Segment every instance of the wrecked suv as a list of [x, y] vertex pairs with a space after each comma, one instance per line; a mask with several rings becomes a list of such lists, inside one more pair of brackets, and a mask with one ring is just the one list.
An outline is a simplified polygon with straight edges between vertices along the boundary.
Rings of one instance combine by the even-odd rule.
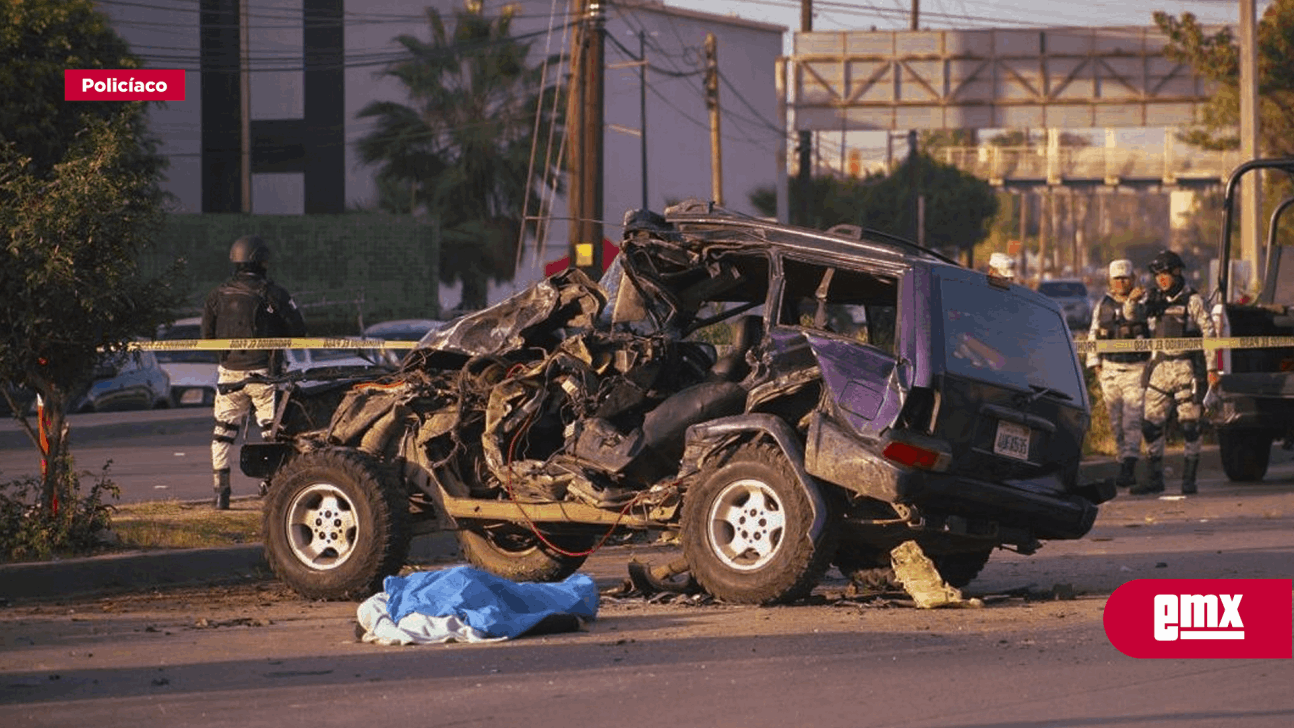
[[280, 579], [308, 598], [357, 598], [381, 588], [382, 578], [402, 567], [412, 533], [452, 529], [468, 562], [501, 576], [522, 581], [558, 580], [572, 573], [616, 531], [650, 531], [681, 547], [671, 563], [629, 570], [652, 584], [688, 583], [726, 601], [769, 604], [806, 596], [831, 564], [853, 577], [886, 568], [891, 549], [914, 540], [953, 587], [969, 583], [999, 546], [1030, 554], [1046, 539], [1075, 539], [1087, 533], [1112, 485], [1078, 483], [1079, 462], [1090, 413], [1083, 377], [1062, 313], [1054, 302], [1022, 286], [999, 283], [911, 243], [845, 226], [825, 233], [764, 222], [690, 200], [659, 215], [639, 210], [626, 215], [623, 249], [599, 284], [571, 269], [427, 334], [395, 371], [311, 381], [298, 375], [281, 379], [272, 442], [243, 447], [243, 472], [269, 481], [263, 535], [269, 562]]

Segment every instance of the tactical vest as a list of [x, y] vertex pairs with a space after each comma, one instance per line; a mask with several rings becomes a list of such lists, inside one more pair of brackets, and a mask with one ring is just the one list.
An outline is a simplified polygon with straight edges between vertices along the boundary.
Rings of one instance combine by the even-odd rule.
[[[1148, 325], [1143, 321], [1127, 319], [1123, 313], [1123, 306], [1108, 295], [1103, 296], [1097, 307], [1096, 316], [1097, 321], [1096, 338], [1108, 340], [1115, 339], [1149, 339], [1150, 333]], [[1147, 361], [1150, 357], [1149, 352], [1107, 352], [1100, 354], [1101, 360], [1118, 363], [1131, 363]]]
[[[239, 274], [222, 284], [218, 290], [218, 303], [214, 335], [217, 338], [259, 338], [277, 336], [281, 327], [276, 326], [269, 294], [269, 281], [262, 277]], [[220, 361], [226, 368], [241, 370], [265, 368], [277, 370], [279, 357], [278, 352], [265, 350], [230, 350], [221, 352]]]
[[[1191, 297], [1195, 294], [1195, 290], [1183, 284], [1182, 288], [1176, 295], [1161, 301], [1156, 307], [1154, 334], [1156, 338], [1195, 338], [1202, 337], [1203, 333], [1195, 319], [1191, 316], [1189, 304]], [[1186, 351], [1184, 352], [1158, 352], [1157, 357], [1164, 359], [1191, 359], [1198, 370], [1203, 372], [1204, 360], [1202, 351]]]
[[220, 287], [215, 336], [219, 338], [237, 338], [262, 337], [270, 335], [271, 317], [269, 313], [268, 283], [266, 279], [237, 276]]
[[1195, 294], [1195, 290], [1183, 284], [1182, 290], [1176, 295], [1163, 301], [1159, 308], [1154, 333], [1156, 338], [1202, 337], [1203, 333], [1198, 324], [1190, 314], [1189, 304], [1191, 296]]

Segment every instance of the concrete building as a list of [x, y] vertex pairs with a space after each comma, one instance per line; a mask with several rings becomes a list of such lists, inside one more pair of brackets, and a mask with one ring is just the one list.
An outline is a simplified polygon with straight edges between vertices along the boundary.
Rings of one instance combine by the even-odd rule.
[[[646, 125], [648, 207], [658, 210], [669, 202], [692, 196], [711, 197], [711, 143], [703, 85], [705, 34], [717, 35], [725, 204], [734, 209], [751, 213], [750, 192], [775, 183], [779, 161], [775, 154], [784, 131], [779, 120], [774, 75], [786, 28], [639, 0], [623, 0], [606, 6], [606, 48], [604, 214], [606, 236], [615, 240], [624, 210], [642, 206], [642, 140], [633, 134]], [[355, 143], [375, 127], [372, 119], [357, 119], [356, 112], [374, 100], [408, 103], [401, 83], [380, 73], [403, 52], [394, 39], [401, 34], [430, 38], [424, 7], [435, 6], [450, 21], [461, 0], [247, 0], [252, 213], [264, 214], [334, 213], [375, 206], [374, 168], [360, 163]], [[242, 202], [240, 142], [241, 110], [239, 0], [186, 0], [182, 2], [98, 0], [97, 5], [148, 67], [186, 69], [186, 100], [151, 110], [152, 126], [170, 163], [166, 187], [175, 197], [176, 212], [238, 212]], [[518, 2], [511, 34], [530, 37], [533, 59], [568, 49], [571, 7], [553, 0]], [[516, 287], [538, 277], [544, 261], [566, 253], [566, 225], [555, 220], [540, 257], [531, 242]], [[642, 106], [639, 67], [618, 67], [646, 51], [646, 109]], [[504, 3], [486, 0], [486, 15], [498, 14]], [[566, 215], [566, 201], [556, 201], [554, 217]]]

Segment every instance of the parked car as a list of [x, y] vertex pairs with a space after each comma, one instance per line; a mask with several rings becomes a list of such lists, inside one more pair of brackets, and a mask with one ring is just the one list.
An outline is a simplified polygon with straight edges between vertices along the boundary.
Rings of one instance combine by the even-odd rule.
[[[401, 319], [377, 323], [366, 327], [363, 332], [363, 339], [381, 339], [389, 341], [419, 341], [430, 332], [443, 326], [445, 322], [431, 319]], [[398, 367], [402, 358], [409, 352], [405, 349], [397, 350], [373, 351], [371, 357], [393, 368]]]
[[[169, 379], [152, 352], [134, 351], [104, 356], [95, 369], [91, 383], [84, 386], [69, 399], [68, 413], [141, 409], [148, 409], [171, 406]], [[6, 383], [5, 387], [16, 400], [23, 413], [35, 413], [36, 393], [26, 388]], [[12, 414], [6, 400], [0, 396], [0, 413]]]
[[151, 351], [130, 351], [104, 356], [97, 367], [91, 384], [72, 399], [68, 412], [96, 412], [167, 407], [172, 405], [169, 378]]
[[[171, 384], [171, 397], [176, 406], [210, 406], [214, 404], [218, 374], [218, 352], [207, 350], [158, 350], [155, 357], [169, 376]], [[159, 327], [156, 340], [201, 339], [201, 317], [180, 318], [172, 324]]]
[[263, 535], [268, 561], [281, 580], [308, 598], [356, 598], [380, 589], [383, 577], [402, 568], [412, 532], [451, 528], [469, 563], [518, 582], [556, 580], [571, 574], [616, 529], [644, 531], [681, 543], [681, 555], [663, 566], [630, 568], [653, 586], [681, 574], [723, 601], [766, 604], [795, 600], [808, 594], [832, 563], [852, 576], [887, 568], [891, 549], [914, 541], [954, 587], [971, 582], [999, 546], [1033, 554], [1044, 540], [1082, 538], [1114, 491], [1112, 482], [1080, 484], [1077, 476], [1091, 411], [1075, 346], [1057, 302], [1023, 286], [1004, 285], [911, 242], [846, 225], [825, 233], [746, 217], [694, 199], [657, 214], [638, 210], [626, 215], [624, 247], [599, 283], [575, 269], [559, 273], [483, 310], [462, 316], [425, 336], [394, 373], [308, 382], [289, 375], [277, 381], [281, 405], [268, 442], [244, 446], [243, 472], [269, 481]]
[[358, 349], [334, 348], [332, 349], [288, 349], [284, 351], [286, 359], [286, 370], [291, 371], [306, 370], [319, 367], [350, 367], [354, 366], [371, 367], [378, 363], [372, 355], [366, 350]]
[[[8, 382], [6, 382], [1, 385], [12, 398], [17, 406], [20, 412], [25, 413], [30, 412], [35, 398], [35, 393], [28, 389]], [[10, 407], [8, 398], [0, 396], [0, 415], [9, 415], [13, 413], [13, 409]]]
[[1068, 325], [1073, 331], [1085, 331], [1090, 327], [1093, 310], [1091, 298], [1086, 284], [1081, 279], [1055, 279], [1038, 282], [1038, 292], [1055, 300], [1061, 307]]

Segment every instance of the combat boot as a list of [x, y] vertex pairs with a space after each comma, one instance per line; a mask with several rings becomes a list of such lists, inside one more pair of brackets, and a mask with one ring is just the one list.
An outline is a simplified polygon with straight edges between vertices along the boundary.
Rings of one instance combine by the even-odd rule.
[[1138, 458], [1128, 457], [1122, 460], [1120, 471], [1116, 478], [1116, 486], [1120, 488], [1126, 488], [1136, 484], [1135, 471]]
[[1183, 476], [1181, 487], [1181, 494], [1195, 494], [1198, 492], [1196, 482], [1196, 476], [1199, 463], [1199, 456], [1194, 456], [1186, 457], [1184, 461]]
[[229, 470], [222, 470], [220, 471], [215, 471], [213, 486], [214, 492], [213, 505], [216, 510], [228, 510], [230, 506], [231, 487]]
[[1163, 492], [1164, 488], [1164, 481], [1162, 457], [1151, 457], [1149, 460], [1149, 478], [1147, 483], [1134, 485], [1129, 489], [1129, 493], [1133, 495], [1152, 494]]

